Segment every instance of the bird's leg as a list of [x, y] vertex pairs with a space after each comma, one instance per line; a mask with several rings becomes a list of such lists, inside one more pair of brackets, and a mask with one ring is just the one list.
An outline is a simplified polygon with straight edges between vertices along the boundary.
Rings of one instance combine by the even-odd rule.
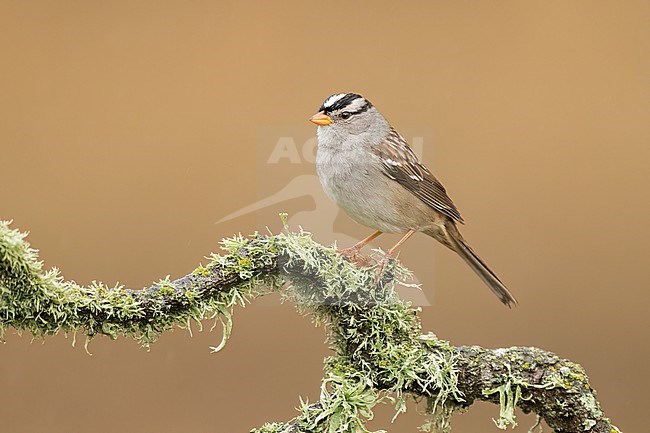
[[343, 255], [350, 261], [358, 265], [367, 266], [368, 264], [368, 259], [361, 254], [360, 255], [360, 250], [367, 244], [382, 234], [382, 231], [377, 231], [372, 234], [359, 242], [353, 246], [349, 248], [339, 250], [339, 253]]
[[399, 249], [405, 241], [411, 237], [416, 231], [410, 228], [404, 235], [387, 253], [381, 260], [377, 265], [377, 283], [380, 278], [383, 272], [385, 267], [388, 262]]
[[370, 235], [353, 246], [347, 249], [348, 250], [354, 250], [358, 251], [360, 250], [367, 244], [382, 234], [382, 232], [380, 231], [376, 231]]

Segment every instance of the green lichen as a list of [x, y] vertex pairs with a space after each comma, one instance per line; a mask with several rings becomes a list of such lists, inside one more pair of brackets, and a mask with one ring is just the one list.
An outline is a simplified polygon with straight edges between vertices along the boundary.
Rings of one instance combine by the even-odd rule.
[[281, 423], [266, 423], [260, 428], [251, 430], [251, 433], [288, 433], [292, 431], [292, 426], [287, 424]]
[[197, 276], [206, 277], [210, 275], [210, 270], [202, 265], [199, 265], [192, 273], [192, 274]]
[[366, 432], [365, 421], [373, 418], [372, 408], [380, 401], [380, 397], [371, 384], [366, 381], [364, 375], [356, 370], [351, 366], [341, 363], [335, 367], [330, 366], [322, 383], [319, 402], [322, 408], [318, 413], [314, 413], [304, 402], [301, 407], [302, 416], [297, 423], [303, 429], [312, 432]]
[[506, 429], [509, 424], [513, 427], [517, 426], [515, 419], [515, 411], [518, 401], [522, 398], [521, 385], [512, 383], [510, 380], [500, 386], [490, 390], [484, 390], [483, 393], [485, 396], [489, 396], [498, 392], [499, 397], [500, 411], [499, 418], [494, 420], [496, 426], [500, 429]]
[[[178, 327], [190, 330], [194, 323], [200, 330], [205, 319], [222, 325], [222, 341], [211, 350], [220, 351], [231, 336], [233, 307], [247, 305], [254, 297], [278, 291], [284, 299], [295, 302], [301, 312], [311, 317], [315, 324], [326, 326], [333, 355], [327, 358], [319, 403], [301, 402], [298, 416], [289, 423], [266, 424], [254, 432], [265, 433], [312, 432], [319, 433], [364, 432], [377, 404], [390, 402], [395, 408], [395, 416], [406, 411], [408, 397], [426, 398], [428, 417], [422, 430], [448, 433], [451, 414], [479, 397], [500, 403], [499, 427], [515, 426], [515, 407], [531, 403], [535, 390], [561, 390], [574, 400], [556, 397], [545, 409], [550, 417], [568, 417], [576, 404], [588, 413], [581, 426], [586, 430], [605, 419], [593, 395], [582, 367], [537, 349], [512, 348], [489, 351], [478, 347], [456, 348], [431, 333], [423, 335], [417, 309], [399, 298], [395, 290], [398, 283], [408, 281], [410, 273], [393, 260], [389, 261], [384, 274], [378, 278], [374, 269], [352, 267], [336, 250], [316, 244], [307, 232], [244, 236], [238, 235], [222, 241], [223, 254], [212, 254], [207, 264], [198, 266], [191, 274], [176, 280], [167, 277], [142, 290], [129, 290], [120, 285], [110, 287], [96, 281], [86, 287], [64, 280], [56, 269], [44, 271], [35, 250], [25, 241], [25, 234], [10, 228], [10, 222], [0, 222], [0, 339], [10, 326], [19, 332], [27, 330], [37, 338], [61, 332], [86, 334], [86, 345], [96, 335], [105, 335], [112, 339], [127, 336], [148, 347], [163, 332]], [[465, 372], [480, 371], [488, 365], [492, 379], [479, 396], [471, 396], [468, 402], [459, 388], [461, 348]], [[530, 380], [540, 366], [544, 367], [544, 379], [540, 383]]]
[[[56, 268], [45, 272], [35, 250], [25, 241], [26, 234], [10, 228], [10, 222], [2, 221], [0, 225], [0, 337], [4, 338], [6, 328], [11, 327], [20, 332], [27, 330], [37, 337], [43, 337], [61, 332], [72, 333], [83, 332], [87, 337], [87, 342], [98, 334], [114, 339], [122, 335], [133, 338], [146, 347], [158, 338], [161, 333], [176, 327], [191, 329], [191, 324], [196, 323], [200, 329], [202, 320], [209, 319], [221, 321], [224, 325], [224, 337], [229, 336], [232, 325], [232, 308], [236, 305], [243, 304], [264, 290], [277, 290], [282, 282], [275, 276], [260, 277], [254, 274], [254, 267], [267, 262], [265, 242], [273, 242], [267, 239], [260, 241], [256, 251], [248, 245], [249, 258], [242, 255], [217, 256], [207, 267], [200, 266], [193, 274], [198, 280], [208, 281], [218, 264], [222, 262], [221, 277], [227, 278], [231, 275], [240, 282], [227, 290], [216, 292], [211, 296], [206, 296], [203, 288], [194, 286], [187, 288], [182, 284], [187, 280], [171, 281], [168, 276], [142, 291], [129, 290], [120, 285], [110, 287], [102, 283], [92, 282], [87, 288], [63, 279]], [[244, 244], [245, 240], [240, 236], [224, 243], [224, 247], [233, 249]]]
[[396, 282], [409, 277], [409, 273], [392, 261], [388, 271], [398, 278], [391, 283], [374, 285], [376, 273], [350, 266], [336, 251], [315, 245], [307, 233], [302, 232], [297, 234], [288, 233], [282, 237], [286, 250], [292, 252], [284, 264], [290, 286], [284, 295], [296, 303], [303, 312], [311, 316], [316, 324], [324, 324], [329, 330], [329, 342], [336, 355], [326, 360], [326, 378], [324, 379], [319, 408], [303, 405], [301, 414], [295, 422], [309, 431], [364, 431], [364, 422], [372, 417], [372, 409], [378, 402], [390, 402], [396, 407], [396, 415], [405, 411], [407, 398], [410, 392], [430, 396], [432, 411], [452, 397], [457, 401], [462, 401], [462, 396], [457, 387], [458, 378], [453, 351], [450, 345], [429, 334], [422, 336], [416, 309], [400, 299], [395, 291]]

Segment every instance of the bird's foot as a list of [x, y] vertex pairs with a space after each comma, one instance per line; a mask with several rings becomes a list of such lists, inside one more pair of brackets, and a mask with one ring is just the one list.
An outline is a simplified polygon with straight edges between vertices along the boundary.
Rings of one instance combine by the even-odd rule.
[[343, 249], [339, 249], [338, 253], [342, 255], [350, 262], [358, 267], [369, 267], [372, 263], [370, 259], [362, 254], [361, 255], [360, 248], [353, 247]]
[[376, 287], [381, 283], [385, 276], [384, 274], [387, 266], [391, 258], [389, 255], [386, 255], [378, 262], [374, 265], [375, 271], [375, 281], [374, 283]]

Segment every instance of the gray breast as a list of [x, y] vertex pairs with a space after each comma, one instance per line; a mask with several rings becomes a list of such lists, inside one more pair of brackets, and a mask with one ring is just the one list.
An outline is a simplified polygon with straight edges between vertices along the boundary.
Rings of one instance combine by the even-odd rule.
[[323, 188], [328, 197], [332, 200], [354, 220], [361, 224], [381, 231], [398, 233], [404, 231], [399, 213], [393, 207], [388, 205], [386, 194], [393, 189], [392, 181], [384, 175], [381, 163], [375, 155], [365, 149], [360, 142], [355, 146], [341, 146], [336, 149], [319, 145], [317, 156], [317, 172]]

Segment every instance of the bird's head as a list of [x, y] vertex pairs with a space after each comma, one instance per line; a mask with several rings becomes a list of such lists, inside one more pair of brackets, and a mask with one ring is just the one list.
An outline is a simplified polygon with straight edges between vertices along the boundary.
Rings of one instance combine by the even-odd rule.
[[340, 93], [329, 96], [320, 107], [318, 113], [311, 117], [309, 120], [319, 126], [319, 135], [323, 129], [326, 129], [329, 135], [343, 136], [348, 135], [357, 135], [374, 132], [378, 128], [382, 128], [387, 127], [387, 122], [370, 101], [358, 94], [354, 93]]

